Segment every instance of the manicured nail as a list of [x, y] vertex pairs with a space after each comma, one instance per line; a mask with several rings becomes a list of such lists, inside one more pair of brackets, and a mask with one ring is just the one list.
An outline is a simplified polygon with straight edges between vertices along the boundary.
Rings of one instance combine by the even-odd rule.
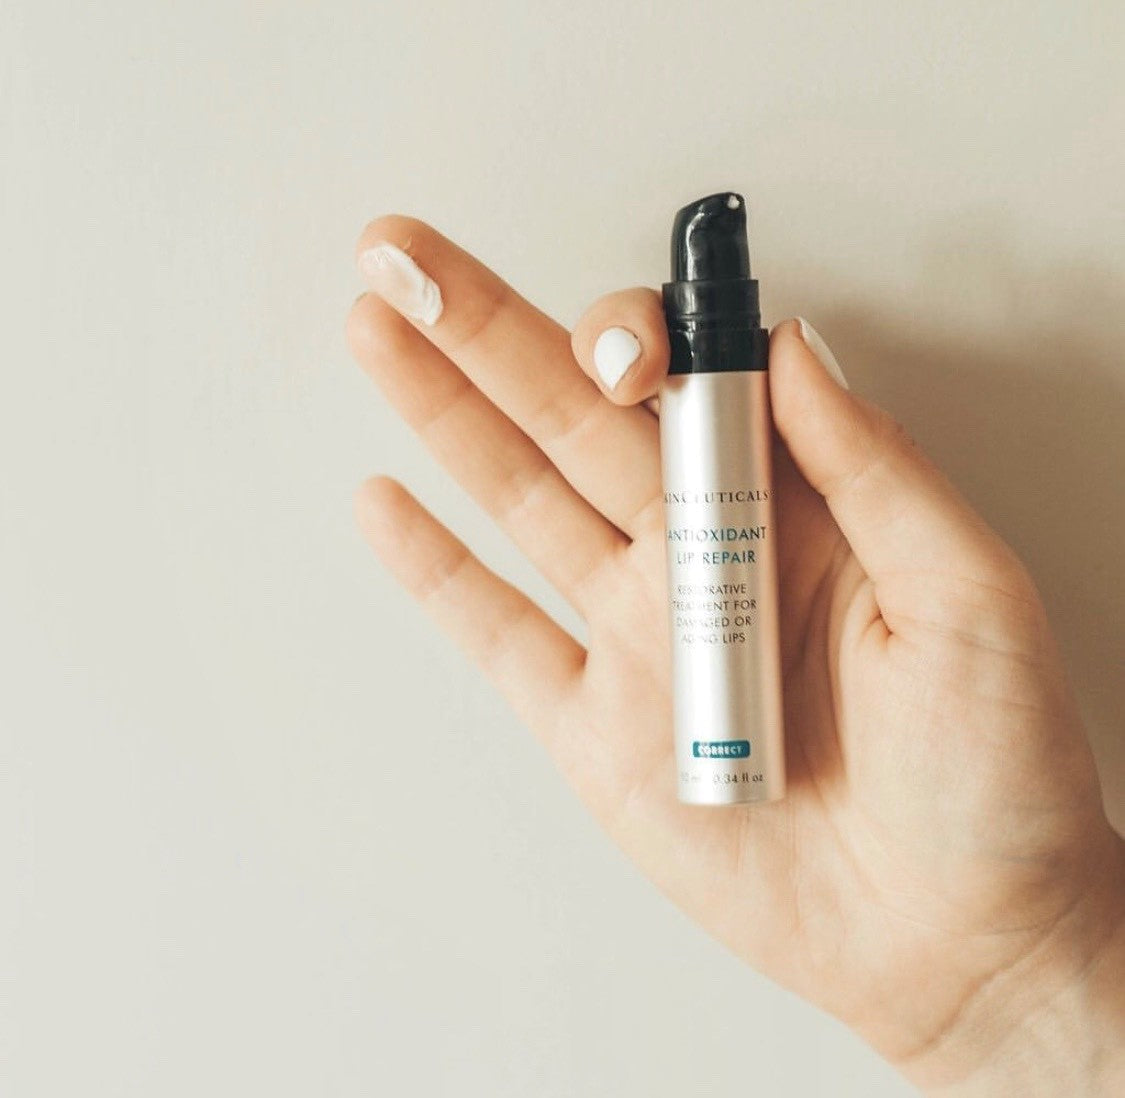
[[599, 375], [606, 388], [610, 390], [614, 389], [629, 368], [637, 359], [641, 352], [641, 346], [636, 336], [627, 329], [620, 327], [611, 327], [600, 334], [594, 346], [594, 362]]
[[803, 318], [798, 317], [798, 321], [803, 340], [832, 378], [845, 389], [850, 388], [846, 379], [832, 351], [812, 325]]
[[357, 265], [371, 288], [398, 311], [429, 326], [434, 324], [441, 315], [443, 303], [439, 287], [414, 261], [405, 251], [389, 243], [382, 243], [362, 252]]

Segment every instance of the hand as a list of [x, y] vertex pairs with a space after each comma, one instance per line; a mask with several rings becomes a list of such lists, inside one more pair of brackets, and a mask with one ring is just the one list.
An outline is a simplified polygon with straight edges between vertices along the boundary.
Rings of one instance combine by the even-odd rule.
[[[598, 301], [571, 336], [470, 256], [421, 222], [395, 216], [373, 222], [360, 240], [362, 263], [377, 290], [356, 302], [348, 323], [353, 352], [406, 421], [589, 624], [585, 649], [524, 595], [487, 569], [397, 483], [377, 477], [358, 496], [359, 521], [380, 558], [502, 691], [604, 827], [650, 878], [707, 930], [764, 973], [846, 1021], [920, 1086], [969, 1093], [1078, 1093], [1123, 1079], [1116, 1052], [1125, 1042], [1125, 852], [1104, 816], [1095, 769], [1039, 598], [1023, 566], [889, 417], [836, 382], [793, 320], [771, 335], [770, 384], [778, 437], [775, 471], [789, 792], [783, 801], [738, 810], [682, 806], [675, 798], [657, 418], [642, 402], [656, 392], [669, 355], [658, 294], [642, 288]], [[599, 332], [618, 325], [637, 335], [641, 353], [610, 392], [597, 384], [592, 352]], [[421, 270], [395, 252], [368, 254], [380, 242], [406, 250]]]

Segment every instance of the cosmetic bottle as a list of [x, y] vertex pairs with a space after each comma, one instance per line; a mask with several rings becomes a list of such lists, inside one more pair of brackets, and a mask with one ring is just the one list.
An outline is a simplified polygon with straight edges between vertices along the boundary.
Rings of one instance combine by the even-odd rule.
[[727, 191], [698, 200], [677, 212], [672, 233], [672, 280], [663, 286], [663, 302], [671, 349], [670, 369], [659, 402], [673, 681], [675, 748], [679, 798], [686, 803], [720, 806], [779, 799], [785, 792], [782, 690], [779, 639], [776, 518], [772, 471], [773, 434], [768, 383], [768, 333], [761, 327], [757, 283], [751, 276], [743, 196]]

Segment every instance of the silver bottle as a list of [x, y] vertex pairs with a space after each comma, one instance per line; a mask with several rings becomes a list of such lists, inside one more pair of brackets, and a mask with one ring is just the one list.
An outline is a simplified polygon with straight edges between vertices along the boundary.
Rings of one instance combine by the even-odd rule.
[[672, 369], [660, 393], [660, 430], [667, 547], [668, 609], [671, 631], [675, 745], [679, 799], [697, 805], [730, 805], [779, 799], [785, 793], [785, 774], [777, 576], [777, 537], [772, 470], [772, 427], [768, 381], [768, 336], [759, 326], [756, 283], [749, 278], [744, 201], [730, 192], [705, 198], [679, 211], [673, 236], [673, 281], [665, 286], [664, 299], [672, 347]]

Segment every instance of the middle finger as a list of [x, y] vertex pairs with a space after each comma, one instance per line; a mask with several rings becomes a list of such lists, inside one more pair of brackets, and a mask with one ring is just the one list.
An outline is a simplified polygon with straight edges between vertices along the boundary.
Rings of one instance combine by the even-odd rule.
[[443, 465], [505, 530], [546, 577], [582, 615], [595, 600], [591, 592], [602, 569], [628, 542], [624, 535], [577, 494], [542, 451], [439, 351], [375, 294], [365, 294], [354, 304], [347, 327], [353, 355], [373, 378], [405, 421], [414, 429]]

